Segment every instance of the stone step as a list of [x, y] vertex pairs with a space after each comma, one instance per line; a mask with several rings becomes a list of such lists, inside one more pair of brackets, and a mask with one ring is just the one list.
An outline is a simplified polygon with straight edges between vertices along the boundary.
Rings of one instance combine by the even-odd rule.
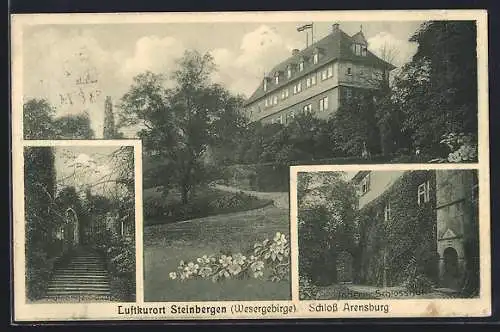
[[106, 273], [106, 270], [104, 269], [78, 269], [66, 268], [56, 269], [55, 273], [74, 272], [78, 273], [81, 272], [98, 272], [96, 273], [102, 272]]
[[45, 296], [52, 297], [73, 296], [85, 297], [86, 296], [93, 296], [97, 295], [104, 296], [108, 296], [112, 294], [108, 291], [93, 291], [85, 290], [84, 292], [80, 291], [71, 291], [73, 290], [68, 291], [47, 292]]
[[65, 268], [60, 268], [56, 269], [56, 272], [61, 271], [106, 271], [106, 269], [104, 268], [97, 268], [87, 267], [89, 268], [81, 267], [63, 267]]
[[74, 273], [79, 274], [77, 273], [88, 274], [96, 273], [99, 274], [103, 274], [101, 273], [107, 274], [106, 270], [102, 269], [94, 269], [96, 270], [91, 269], [85, 270], [87, 269], [73, 269], [66, 268], [62, 269], [59, 269], [54, 272], [57, 274], [62, 273], [60, 274], [69, 273]]
[[57, 274], [55, 275], [54, 275], [53, 279], [59, 278], [60, 279], [94, 279], [98, 280], [103, 279], [109, 279], [109, 276], [107, 275], [93, 275], [91, 276], [83, 275], [63, 274]]
[[62, 283], [60, 284], [56, 284], [52, 283], [48, 286], [47, 290], [51, 291], [70, 290], [109, 290], [109, 284], [105, 283], [106, 284], [85, 284], [81, 283], [67, 284]]
[[56, 285], [62, 286], [81, 285], [90, 285], [88, 286], [97, 285], [101, 285], [108, 286], [109, 284], [108, 280], [104, 279], [100, 280], [65, 280], [55, 279], [50, 282], [49, 285], [55, 286]]

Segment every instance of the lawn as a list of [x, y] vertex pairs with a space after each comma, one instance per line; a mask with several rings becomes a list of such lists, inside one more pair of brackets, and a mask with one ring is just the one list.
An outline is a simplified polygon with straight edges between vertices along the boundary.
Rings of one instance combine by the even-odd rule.
[[289, 235], [289, 217], [288, 210], [269, 206], [264, 208], [242, 212], [213, 216], [194, 220], [187, 222], [180, 222], [169, 224], [145, 226], [144, 233], [144, 293], [145, 301], [203, 301], [226, 300], [291, 300], [291, 293], [290, 278], [286, 281], [274, 282], [266, 280], [253, 279], [244, 279], [240, 280], [232, 279], [216, 283], [209, 280], [193, 280], [181, 281], [169, 279], [169, 273], [176, 270], [180, 260], [190, 261], [207, 254], [218, 253], [222, 250], [229, 250], [233, 252], [238, 252], [253, 246], [256, 241], [261, 241], [267, 238], [272, 238], [277, 231]]
[[250, 210], [264, 207], [273, 204], [272, 200], [259, 198], [239, 191], [233, 192], [221, 191], [211, 186], [199, 187], [188, 204], [182, 204], [179, 192], [171, 190], [165, 198], [161, 192], [161, 188], [149, 188], [144, 190], [143, 197], [144, 199], [145, 225], [152, 225], [170, 223], [204, 217]]

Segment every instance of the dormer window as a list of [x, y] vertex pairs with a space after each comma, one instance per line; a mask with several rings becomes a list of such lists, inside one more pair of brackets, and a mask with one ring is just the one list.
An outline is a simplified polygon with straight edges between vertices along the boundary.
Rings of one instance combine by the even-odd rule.
[[275, 78], [275, 84], [278, 85], [280, 80], [279, 81], [280, 75], [279, 71], [278, 73], [277, 71], [275, 74], [274, 80]]
[[369, 174], [363, 178], [361, 182], [361, 187], [360, 185], [361, 193], [362, 195], [367, 193], [370, 189], [370, 174]]
[[287, 67], [287, 78], [290, 79], [292, 75], [292, 69], [290, 65]]
[[299, 64], [299, 70], [300, 72], [304, 70], [304, 61], [302, 60]]
[[360, 56], [366, 56], [367, 54], [367, 49], [366, 45], [358, 44], [357, 43], [352, 45], [352, 49], [355, 55]]
[[266, 77], [263, 81], [263, 89], [266, 93], [268, 87], [267, 84], [267, 80]]
[[318, 63], [319, 59], [319, 54], [317, 53], [316, 52], [313, 56], [313, 63], [316, 64]]

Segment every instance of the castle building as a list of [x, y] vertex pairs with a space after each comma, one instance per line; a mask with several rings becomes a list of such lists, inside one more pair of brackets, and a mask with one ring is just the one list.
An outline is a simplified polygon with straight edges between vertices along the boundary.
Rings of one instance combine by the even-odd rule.
[[339, 24], [332, 24], [332, 30], [330, 34], [302, 50], [294, 49], [290, 58], [275, 66], [264, 78], [256, 90], [245, 103], [244, 108], [245, 113], [251, 122], [260, 121], [264, 123], [277, 123], [286, 124], [300, 112], [310, 112], [319, 118], [327, 118], [338, 109], [340, 105], [355, 94], [358, 90], [378, 89], [383, 81], [388, 79], [388, 73], [396, 67], [380, 58], [368, 50], [368, 43], [362, 31], [350, 36], [340, 29]]
[[[428, 251], [437, 253], [438, 260], [426, 268], [437, 271], [436, 278], [440, 287], [459, 290], [467, 283], [473, 282], [469, 278], [478, 278], [479, 266], [478, 181], [477, 170], [423, 170], [421, 171], [360, 171], [351, 180], [358, 190], [360, 212], [370, 209], [370, 223], [380, 222], [385, 224], [385, 229], [396, 232], [403, 223], [414, 222], [410, 227], [415, 233], [403, 234], [404, 238], [397, 241], [412, 241], [412, 237], [428, 239], [426, 243]], [[400, 251], [406, 247], [400, 244], [387, 243], [385, 247], [393, 247]], [[384, 284], [391, 285], [389, 277], [384, 277]], [[375, 225], [365, 224], [360, 227], [370, 228]], [[374, 246], [365, 246], [367, 251], [373, 250]], [[364, 241], [370, 242], [369, 235]], [[405, 252], [397, 252], [403, 256]], [[367, 260], [364, 265], [370, 265]]]

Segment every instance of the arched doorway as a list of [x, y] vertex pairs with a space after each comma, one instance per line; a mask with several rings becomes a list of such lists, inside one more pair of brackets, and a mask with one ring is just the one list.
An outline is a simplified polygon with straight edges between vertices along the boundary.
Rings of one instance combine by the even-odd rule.
[[460, 272], [457, 252], [453, 247], [449, 247], [444, 250], [443, 255], [444, 270], [443, 273], [443, 283], [445, 287], [453, 289], [458, 289], [460, 286]]

